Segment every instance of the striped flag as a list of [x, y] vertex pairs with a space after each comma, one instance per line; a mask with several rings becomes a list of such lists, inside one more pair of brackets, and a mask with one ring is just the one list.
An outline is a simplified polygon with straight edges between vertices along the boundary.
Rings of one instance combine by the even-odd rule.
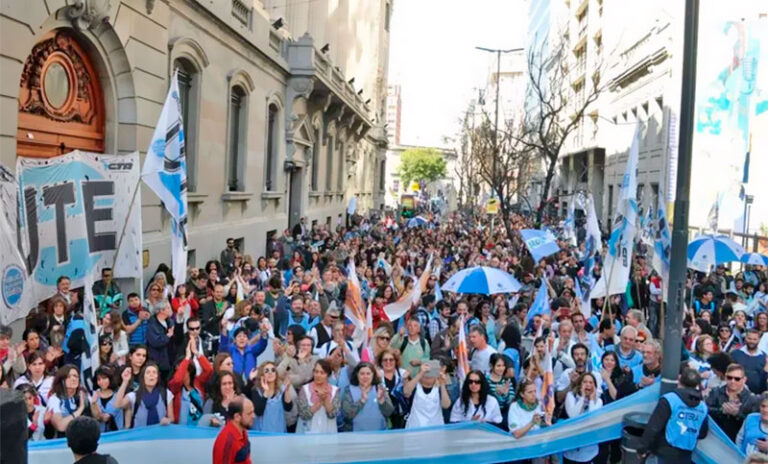
[[548, 291], [547, 284], [543, 277], [542, 277], [540, 286], [533, 303], [526, 316], [526, 326], [532, 320], [535, 315], [548, 314], [551, 312], [550, 305], [550, 301]]
[[553, 414], [555, 406], [554, 387], [554, 378], [552, 366], [552, 359], [548, 339], [545, 343], [546, 351], [543, 361], [543, 365], [541, 366], [543, 370], [541, 392], [541, 398], [542, 410], [546, 413]]
[[98, 389], [93, 381], [95, 372], [99, 365], [99, 351], [97, 313], [92, 292], [93, 283], [90, 277], [86, 277], [84, 284], [83, 311], [83, 318], [85, 338], [88, 344], [89, 349], [82, 353], [80, 360], [81, 364], [80, 368], [82, 381], [90, 393]]
[[463, 382], [470, 370], [465, 329], [465, 318], [463, 314], [460, 321], [458, 338], [457, 353], [456, 355], [458, 363], [458, 373], [460, 381], [463, 385]]
[[426, 290], [426, 285], [431, 274], [432, 260], [432, 256], [430, 256], [428, 263], [416, 285], [410, 290], [405, 290], [401, 296], [396, 302], [389, 304], [384, 307], [385, 312], [389, 320], [393, 322], [403, 316], [412, 306], [420, 301], [422, 293]]
[[185, 146], [185, 137], [176, 71], [172, 78], [167, 96], [149, 146], [142, 171], [142, 179], [157, 195], [171, 216], [171, 238], [172, 270], [175, 286], [186, 282], [187, 262], [187, 180]]
[[373, 338], [373, 333], [372, 310], [372, 303], [375, 298], [370, 298], [369, 303], [366, 310], [366, 323], [367, 331], [366, 346], [370, 346], [370, 344]]
[[356, 271], [354, 260], [350, 258], [348, 266], [347, 287], [345, 298], [345, 316], [354, 324], [356, 328], [364, 332], [365, 330], [365, 319], [366, 321], [365, 309], [361, 293], [361, 286]]

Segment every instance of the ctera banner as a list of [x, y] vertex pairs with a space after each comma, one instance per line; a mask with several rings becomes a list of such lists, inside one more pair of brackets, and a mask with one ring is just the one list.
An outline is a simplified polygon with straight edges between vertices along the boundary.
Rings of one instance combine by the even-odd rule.
[[11, 234], [0, 241], [0, 254], [11, 258], [0, 267], [0, 287], [2, 294], [0, 321], [5, 324], [25, 316], [37, 303], [55, 294], [58, 277], [65, 276], [71, 279], [73, 288], [85, 285], [103, 268], [112, 266], [123, 225], [128, 223], [113, 274], [118, 278], [139, 277], [141, 269], [141, 229], [140, 208], [129, 208], [132, 195], [139, 180], [139, 153], [124, 155], [108, 155], [75, 151], [58, 157], [42, 159], [18, 157], [16, 179], [2, 178], [2, 205], [8, 211], [18, 211], [18, 215], [2, 216], [2, 235]]

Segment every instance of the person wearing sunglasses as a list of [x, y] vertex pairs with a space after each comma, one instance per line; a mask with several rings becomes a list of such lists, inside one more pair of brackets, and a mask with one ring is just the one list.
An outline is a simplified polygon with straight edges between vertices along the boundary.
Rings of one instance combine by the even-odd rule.
[[725, 370], [725, 385], [711, 389], [706, 400], [710, 416], [731, 439], [735, 440], [739, 430], [742, 426], [744, 420], [747, 415], [758, 410], [759, 404], [758, 397], [751, 392], [746, 386], [746, 376], [744, 368], [738, 364], [732, 363]]
[[460, 397], [454, 404], [451, 410], [450, 418], [450, 422], [467, 422], [471, 421], [486, 422], [496, 425], [502, 424], [502, 417], [499, 404], [495, 397], [490, 394], [490, 388], [484, 373], [478, 370], [472, 370], [464, 380]]
[[253, 371], [250, 376], [251, 390], [251, 399], [254, 404], [256, 418], [252, 429], [263, 432], [278, 433], [287, 433], [289, 427], [295, 425], [298, 417], [298, 409], [294, 399], [298, 397], [291, 383], [290, 377], [286, 375], [281, 382], [277, 372], [277, 367], [274, 362], [268, 361], [261, 364], [257, 371]]

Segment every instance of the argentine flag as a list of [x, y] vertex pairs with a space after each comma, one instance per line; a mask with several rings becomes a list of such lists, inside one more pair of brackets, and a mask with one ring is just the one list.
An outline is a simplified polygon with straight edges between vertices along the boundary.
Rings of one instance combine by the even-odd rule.
[[171, 240], [172, 270], [175, 283], [177, 285], [186, 281], [187, 254], [187, 180], [185, 148], [185, 135], [183, 127], [182, 114], [178, 88], [177, 73], [174, 73], [170, 84], [170, 88], [148, 149], [142, 172], [142, 179], [155, 193], [163, 203], [171, 216]]
[[550, 302], [546, 280], [545, 282], [543, 277], [541, 283], [534, 301], [530, 309], [527, 314], [526, 321], [526, 326], [528, 325], [535, 315], [550, 314]]

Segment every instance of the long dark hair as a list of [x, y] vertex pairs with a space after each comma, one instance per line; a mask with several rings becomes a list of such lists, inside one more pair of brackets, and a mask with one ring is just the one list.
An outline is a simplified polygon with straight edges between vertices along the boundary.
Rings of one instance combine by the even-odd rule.
[[615, 386], [622, 380], [623, 374], [620, 364], [618, 356], [615, 351], [607, 351], [602, 354], [601, 360], [601, 365], [604, 365], [603, 362], [606, 357], [610, 356], [614, 358], [615, 363], [614, 367], [610, 373], [610, 377]]
[[464, 415], [466, 415], [471, 401], [470, 398], [471, 394], [469, 384], [470, 376], [475, 375], [480, 379], [480, 383], [479, 402], [483, 410], [484, 415], [486, 412], [485, 405], [490, 389], [489, 385], [484, 374], [478, 370], [471, 370], [465, 379], [463, 384], [460, 398], [463, 409]]
[[146, 370], [151, 367], [153, 367], [157, 370], [158, 374], [158, 380], [157, 385], [153, 388], [158, 390], [161, 394], [161, 399], [166, 397], [165, 391], [164, 393], [165, 388], [162, 383], [162, 380], [160, 374], [160, 370], [158, 364], [153, 361], [148, 360], [144, 365], [139, 375], [139, 386], [136, 392], [135, 404], [137, 405], [141, 403], [143, 396], [148, 393], [145, 381]]
[[[78, 373], [79, 384], [78, 389], [82, 389], [82, 385], [80, 381], [80, 373], [78, 368], [72, 364], [66, 364], [57, 370], [51, 389], [51, 395], [55, 395], [62, 400], [67, 397], [67, 393], [65, 383], [66, 379], [71, 371], [74, 370]], [[74, 399], [79, 403], [79, 396], [76, 391]]]
[[233, 382], [233, 388], [236, 396], [241, 394], [240, 384], [235, 374], [227, 371], [220, 371], [216, 378], [215, 385], [211, 393], [211, 397], [215, 406], [220, 406], [222, 402], [223, 398], [221, 392], [221, 388], [222, 380], [226, 377], [231, 377]]
[[506, 348], [512, 348], [517, 349], [520, 353], [520, 348], [522, 337], [520, 329], [516, 323], [512, 321], [509, 321], [502, 331], [500, 335], [501, 340], [503, 340]]

